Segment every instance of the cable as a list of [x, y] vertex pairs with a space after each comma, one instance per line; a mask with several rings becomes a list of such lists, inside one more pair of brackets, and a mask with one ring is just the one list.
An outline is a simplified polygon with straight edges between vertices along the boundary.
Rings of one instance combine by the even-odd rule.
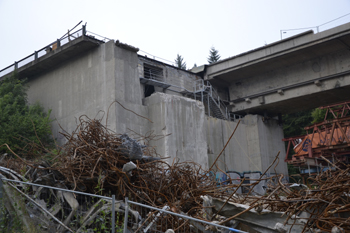
[[350, 15], [350, 13], [347, 14], [335, 19], [325, 23], [318, 26], [319, 27], [334, 21], [344, 17], [348, 15]]
[[167, 62], [171, 64], [172, 65], [175, 63], [173, 62], [168, 60], [160, 57], [158, 57], [145, 51], [141, 50], [139, 50], [139, 51], [149, 55], [153, 57], [154, 59], [157, 58]]
[[288, 31], [297, 30], [301, 30], [313, 28], [317, 28], [317, 26], [315, 27], [311, 27], [303, 28], [289, 29], [283, 29], [279, 31]]
[[101, 37], [106, 40], [112, 40], [108, 38], [92, 32], [91, 31], [87, 31], [88, 33]]
[[285, 30], [283, 29], [279, 31], [288, 31], [297, 30], [301, 30], [313, 28], [319, 28], [321, 26], [325, 25], [329, 23], [337, 20], [346, 16], [350, 15], [350, 13], [349, 13], [347, 14], [346, 14], [337, 18], [322, 24], [317, 26], [311, 27], [302, 28], [290, 29], [286, 29]]

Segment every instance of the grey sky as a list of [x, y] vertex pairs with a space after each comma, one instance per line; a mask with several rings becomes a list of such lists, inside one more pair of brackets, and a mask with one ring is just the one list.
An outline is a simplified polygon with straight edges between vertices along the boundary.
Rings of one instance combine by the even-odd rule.
[[[295, 0], [291, 1], [277, 0], [218, 0], [214, 1], [204, 0], [171, 1], [161, 0], [133, 0], [126, 1], [114, 0], [109, 1], [69, 0], [54, 1], [48, 0], [0, 0], [0, 69], [5, 67], [19, 60], [59, 38], [80, 21], [87, 22], [87, 30], [124, 43], [130, 44], [158, 57], [173, 61], [178, 53], [183, 56], [189, 69], [195, 63], [199, 65], [207, 63], [207, 58], [210, 47], [214, 46], [219, 52], [222, 59], [280, 40], [280, 29], [288, 29], [314, 27], [350, 13], [350, 0]], [[349, 15], [319, 28], [321, 31], [350, 21]], [[304, 31], [289, 31], [283, 34], [283, 38]]]

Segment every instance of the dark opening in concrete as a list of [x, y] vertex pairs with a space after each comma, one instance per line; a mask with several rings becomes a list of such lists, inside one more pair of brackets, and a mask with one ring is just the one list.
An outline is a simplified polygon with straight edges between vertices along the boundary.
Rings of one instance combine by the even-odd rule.
[[146, 84], [145, 86], [144, 97], [148, 97], [155, 92], [155, 89], [153, 85], [148, 85]]

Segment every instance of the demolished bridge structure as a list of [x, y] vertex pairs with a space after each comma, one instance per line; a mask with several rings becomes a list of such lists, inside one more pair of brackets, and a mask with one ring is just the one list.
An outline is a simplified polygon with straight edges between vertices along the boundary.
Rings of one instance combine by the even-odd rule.
[[[52, 124], [53, 134], [61, 146], [67, 141], [60, 133], [59, 123], [67, 132], [72, 132], [75, 128], [75, 120], [84, 114], [93, 119], [100, 110], [108, 115], [108, 128], [120, 134], [127, 133], [131, 135], [147, 135], [150, 131], [157, 135], [169, 135], [162, 140], [152, 141], [152, 146], [156, 147], [159, 154], [167, 158], [170, 164], [175, 158], [181, 161], [193, 161], [206, 168], [210, 167], [237, 124], [238, 118], [242, 120], [236, 136], [231, 141], [218, 162], [220, 169], [224, 171], [235, 171], [240, 173], [254, 171], [262, 172], [267, 168], [277, 152], [281, 151], [284, 157], [283, 133], [282, 128], [276, 119], [272, 119], [268, 122], [262, 122], [263, 117], [259, 115], [248, 114], [240, 117], [230, 114], [229, 107], [229, 98], [227, 90], [208, 81], [203, 79], [206, 67], [193, 71], [183, 70], [145, 55], [137, 48], [120, 42], [94, 36], [85, 27], [64, 37], [60, 41], [56, 41], [10, 66], [0, 70], [0, 79], [4, 78], [15, 70], [19, 78], [28, 78], [28, 99], [30, 104], [38, 101], [47, 109], [52, 109], [51, 115], [58, 121]], [[276, 169], [277, 173], [287, 174], [287, 164], [280, 163]], [[150, 121], [137, 117], [134, 113], [147, 117]], [[112, 104], [115, 100], [123, 105]], [[122, 106], [130, 110], [124, 112]]]

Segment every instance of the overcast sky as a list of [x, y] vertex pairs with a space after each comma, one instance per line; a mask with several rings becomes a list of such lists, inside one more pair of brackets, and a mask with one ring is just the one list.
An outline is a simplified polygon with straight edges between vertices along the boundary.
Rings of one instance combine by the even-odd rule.
[[[70, 0], [53, 1], [49, 0], [0, 0], [0, 70], [13, 63], [40, 49], [60, 37], [82, 20], [87, 24], [87, 30], [137, 47], [146, 52], [161, 58], [173, 61], [178, 53], [183, 56], [189, 69], [195, 64], [199, 65], [206, 64], [210, 48], [214, 46], [219, 52], [222, 59], [277, 41], [281, 39], [281, 30], [314, 27], [321, 25], [347, 14], [346, 16], [320, 27], [320, 31], [350, 22], [350, 0], [221, 0], [212, 1], [206, 0], [178, 0], [174, 1], [158, 0], [112, 0], [108, 1]], [[292, 30], [282, 33], [283, 38], [306, 30]]]

